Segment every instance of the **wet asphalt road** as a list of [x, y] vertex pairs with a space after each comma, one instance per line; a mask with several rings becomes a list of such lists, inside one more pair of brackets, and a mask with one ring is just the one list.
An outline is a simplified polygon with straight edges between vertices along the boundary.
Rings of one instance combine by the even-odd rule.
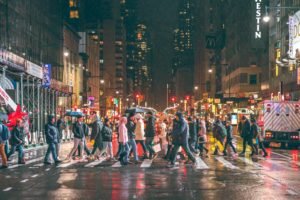
[[[36, 153], [32, 153], [32, 159], [24, 166], [20, 166], [12, 164], [9, 169], [4, 170], [0, 170], [0, 199], [6, 200], [14, 199], [102, 199], [106, 200], [133, 199], [210, 199], [300, 199], [300, 176], [299, 172], [300, 168], [299, 154], [299, 150], [280, 150], [268, 149], [270, 156], [266, 158], [260, 156], [254, 159], [249, 157], [213, 156], [206, 158], [199, 158], [200, 164], [196, 170], [192, 166], [181, 163], [174, 169], [166, 168], [166, 161], [158, 157], [151, 163], [147, 161], [137, 165], [132, 164], [124, 167], [120, 167], [117, 162], [110, 162], [103, 160], [90, 163], [77, 161], [69, 163], [63, 163], [60, 167], [50, 166], [43, 166], [42, 156], [45, 149], [41, 148]], [[71, 144], [64, 144], [62, 152], [63, 156], [67, 155], [71, 148]]]

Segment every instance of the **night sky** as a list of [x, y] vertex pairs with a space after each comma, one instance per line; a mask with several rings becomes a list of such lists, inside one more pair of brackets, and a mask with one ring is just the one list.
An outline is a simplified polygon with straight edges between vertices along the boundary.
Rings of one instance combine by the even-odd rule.
[[176, 27], [177, 17], [177, 10], [178, 0], [143, 0], [139, 2], [139, 18], [148, 26], [152, 40], [153, 46], [153, 52], [154, 56], [153, 65], [153, 92], [156, 97], [162, 97], [160, 98], [154, 98], [155, 102], [155, 107], [159, 109], [164, 109], [166, 105], [166, 85], [171, 75], [173, 39], [173, 31]]

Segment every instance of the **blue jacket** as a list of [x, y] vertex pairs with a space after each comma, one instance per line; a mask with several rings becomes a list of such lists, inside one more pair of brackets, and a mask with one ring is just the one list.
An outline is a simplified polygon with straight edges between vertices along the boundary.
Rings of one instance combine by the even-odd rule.
[[45, 133], [47, 145], [48, 144], [54, 143], [54, 144], [58, 143], [59, 132], [56, 126], [50, 123], [49, 123], [45, 125]]
[[175, 122], [177, 123], [174, 123], [172, 134], [173, 138], [173, 143], [176, 144], [186, 144], [188, 143], [189, 131], [189, 127], [187, 123], [184, 119], [183, 117], [178, 119], [180, 120]]
[[10, 133], [6, 125], [0, 123], [0, 144], [5, 143], [5, 141], [7, 141], [10, 137]]

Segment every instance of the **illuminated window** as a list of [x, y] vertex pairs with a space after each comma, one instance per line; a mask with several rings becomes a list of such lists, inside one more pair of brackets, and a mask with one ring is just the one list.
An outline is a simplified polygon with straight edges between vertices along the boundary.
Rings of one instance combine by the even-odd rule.
[[77, 0], [69, 0], [69, 7], [77, 7]]
[[75, 11], [70, 11], [70, 18], [79, 18], [79, 15], [78, 10], [73, 10]]

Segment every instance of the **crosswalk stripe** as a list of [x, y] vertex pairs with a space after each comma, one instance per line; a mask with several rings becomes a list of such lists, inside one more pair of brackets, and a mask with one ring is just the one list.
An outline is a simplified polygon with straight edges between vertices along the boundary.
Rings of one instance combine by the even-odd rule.
[[12, 190], [12, 187], [7, 187], [9, 188], [3, 189], [4, 192], [8, 192], [8, 191]]
[[153, 160], [149, 159], [145, 159], [142, 163], [140, 167], [143, 168], [149, 168], [152, 164]]
[[77, 161], [75, 161], [71, 160], [73, 161], [67, 163], [61, 164], [57, 167], [59, 168], [65, 168], [77, 163], [79, 162]]
[[[38, 157], [38, 158], [28, 161], [27, 161], [25, 165], [28, 165], [32, 163], [40, 161], [41, 160], [45, 158], [43, 157]], [[10, 166], [7, 168], [12, 169], [16, 168], [20, 166], [25, 166], [20, 164], [17, 164]]]
[[226, 160], [222, 157], [215, 157], [215, 159], [222, 163], [225, 167], [232, 169], [238, 169], [240, 168], [232, 164], [228, 161]]
[[238, 157], [238, 159], [249, 165], [253, 166], [258, 169], [263, 169], [264, 168], [270, 170], [268, 168], [264, 167], [261, 165], [257, 163], [256, 163], [249, 159], [244, 157]]
[[201, 158], [197, 157], [196, 156], [197, 165], [196, 169], [209, 169], [209, 167], [207, 165]]
[[95, 167], [97, 165], [101, 164], [105, 159], [104, 158], [100, 158], [100, 160], [97, 160], [85, 165], [84, 167]]
[[113, 168], [117, 168], [122, 166], [119, 160], [118, 162], [117, 162], [113, 165], [112, 166]]

